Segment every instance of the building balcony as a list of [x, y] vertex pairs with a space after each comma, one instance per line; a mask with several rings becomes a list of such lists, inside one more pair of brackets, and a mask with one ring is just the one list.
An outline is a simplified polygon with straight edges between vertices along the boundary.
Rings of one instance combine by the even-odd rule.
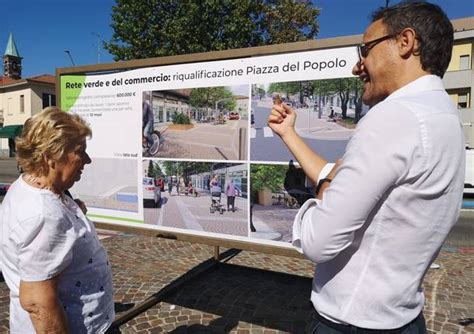
[[443, 81], [446, 90], [452, 89], [456, 89], [467, 88], [472, 86], [474, 81], [474, 72], [470, 69], [466, 69], [468, 70], [463, 70], [446, 72], [444, 76]]

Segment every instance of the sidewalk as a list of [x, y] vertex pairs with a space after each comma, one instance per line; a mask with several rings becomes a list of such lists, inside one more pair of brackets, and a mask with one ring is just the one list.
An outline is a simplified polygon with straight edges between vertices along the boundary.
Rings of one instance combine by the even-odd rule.
[[[312, 108], [295, 108], [297, 115], [295, 126], [297, 133], [304, 138], [319, 139], [346, 140], [350, 138], [354, 130], [345, 128], [328, 118], [328, 112], [326, 109], [321, 119], [318, 118], [318, 112], [314, 112]], [[269, 113], [272, 106], [272, 99], [267, 99], [256, 102], [258, 107], [267, 108]]]
[[237, 160], [239, 155], [239, 128], [247, 128], [247, 120], [239, 120], [237, 121], [227, 121], [227, 124], [214, 125], [210, 123], [193, 123], [194, 128], [185, 131], [167, 130], [162, 133], [163, 144], [157, 155], [159, 157], [197, 159]]
[[[314, 266], [311, 261], [244, 251], [226, 263], [221, 264], [191, 280], [152, 308], [121, 327], [122, 333], [256, 333], [302, 333], [305, 321], [310, 309], [309, 297]], [[213, 247], [157, 238], [123, 235], [114, 235], [103, 240], [112, 264], [115, 290], [115, 301], [124, 305], [139, 303], [202, 262], [213, 256]], [[448, 246], [444, 247], [436, 261], [442, 267], [437, 270], [429, 270], [424, 282], [426, 297], [425, 316], [430, 333], [474, 333], [474, 264], [473, 260], [474, 248], [457, 248]], [[0, 283], [0, 333], [6, 333], [8, 326], [8, 293], [5, 283]]]

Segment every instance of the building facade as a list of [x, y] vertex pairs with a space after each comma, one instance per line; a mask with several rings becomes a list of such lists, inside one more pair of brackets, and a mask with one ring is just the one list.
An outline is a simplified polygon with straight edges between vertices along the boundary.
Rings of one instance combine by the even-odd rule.
[[451, 61], [443, 80], [444, 85], [453, 102], [458, 109], [462, 120], [466, 142], [466, 147], [470, 149], [474, 149], [474, 99], [473, 95], [474, 85], [474, 80], [473, 61], [472, 57], [474, 48], [474, 17], [471, 17], [452, 21], [455, 29], [454, 40], [455, 38]]
[[22, 126], [26, 120], [46, 107], [56, 105], [55, 86], [56, 81], [55, 76], [45, 74], [28, 78], [21, 78], [21, 58], [12, 35], [10, 34], [6, 50], [3, 57], [4, 73], [0, 78], [0, 157], [14, 156], [14, 138], [19, 135]]

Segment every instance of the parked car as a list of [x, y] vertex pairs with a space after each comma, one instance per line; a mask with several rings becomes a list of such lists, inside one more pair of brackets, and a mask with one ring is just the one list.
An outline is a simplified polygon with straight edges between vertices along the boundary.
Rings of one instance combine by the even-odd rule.
[[230, 112], [229, 116], [229, 120], [239, 120], [240, 118], [240, 114], [237, 112]]
[[150, 177], [144, 177], [143, 180], [143, 197], [144, 207], [147, 207], [147, 204], [151, 204], [154, 207], [161, 207], [161, 189], [155, 185], [154, 179]]

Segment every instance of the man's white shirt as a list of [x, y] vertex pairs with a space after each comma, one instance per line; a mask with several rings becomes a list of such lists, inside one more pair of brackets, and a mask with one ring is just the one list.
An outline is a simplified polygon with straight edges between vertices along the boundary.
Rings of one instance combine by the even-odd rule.
[[[361, 121], [348, 144], [342, 163], [330, 187], [326, 189], [322, 201], [310, 200], [304, 204], [298, 213], [293, 228], [293, 244], [302, 250], [305, 255], [318, 264], [313, 282], [311, 300], [317, 311], [328, 319], [364, 328], [383, 329], [398, 328], [416, 318], [423, 308], [424, 300], [421, 283], [430, 264], [437, 255], [452, 226], [457, 220], [462, 199], [465, 163], [464, 136], [457, 111], [446, 92], [439, 77], [428, 74], [399, 89], [373, 108]], [[328, 165], [321, 177], [330, 170]]]

